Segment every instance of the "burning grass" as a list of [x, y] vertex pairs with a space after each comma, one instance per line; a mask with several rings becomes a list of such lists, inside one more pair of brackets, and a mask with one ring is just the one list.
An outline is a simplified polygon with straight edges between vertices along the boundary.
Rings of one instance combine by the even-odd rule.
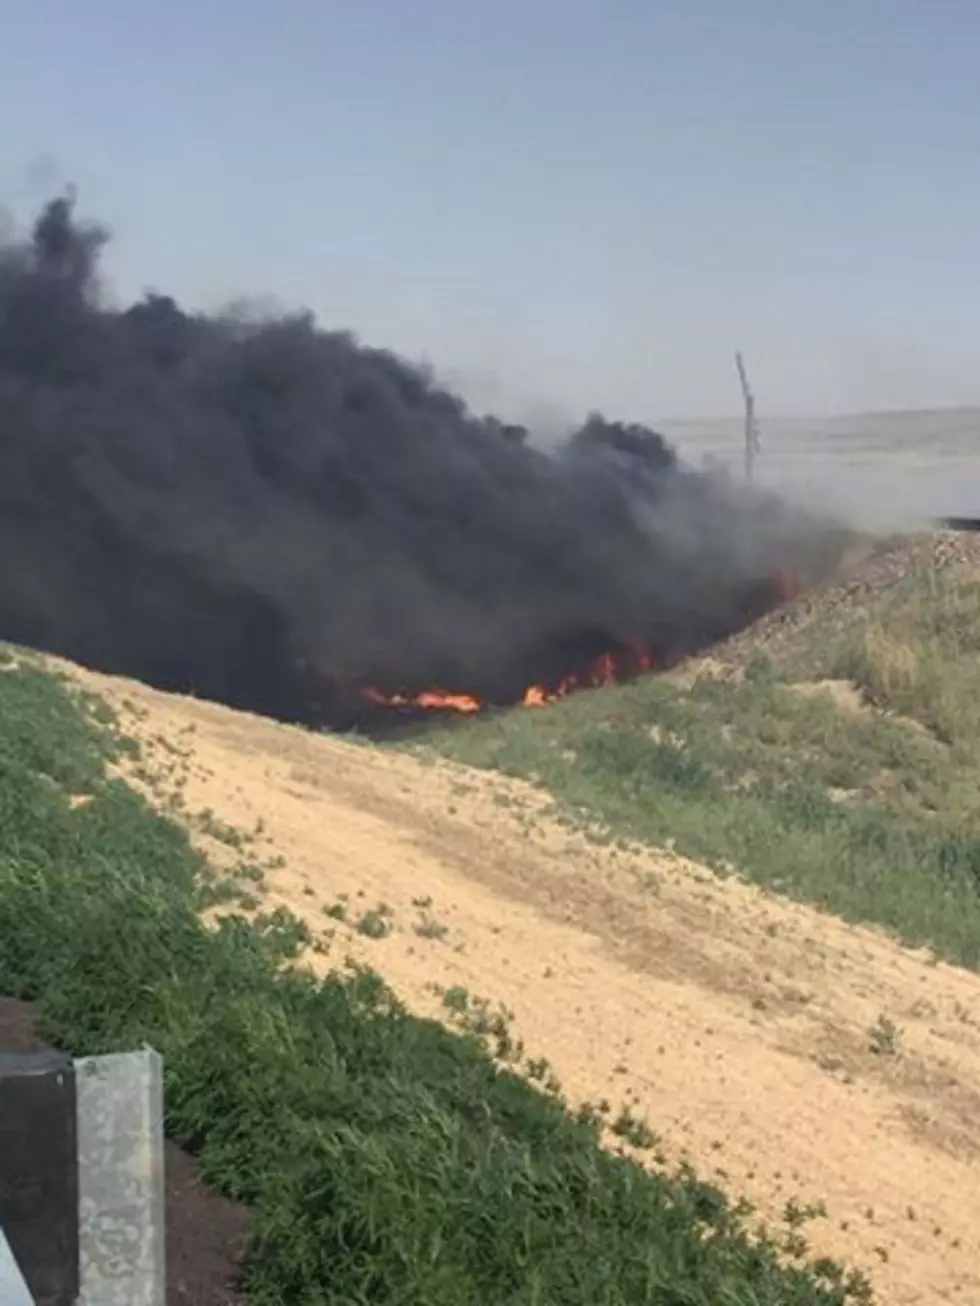
[[[547, 683], [532, 683], [527, 686], [513, 705], [523, 708], [543, 707], [581, 691], [629, 681], [654, 669], [658, 662], [652, 650], [641, 647], [621, 653], [604, 653], [593, 659], [583, 671], [570, 671]], [[365, 701], [380, 708], [403, 709], [472, 715], [489, 709], [489, 703], [478, 695], [452, 692], [439, 688], [434, 688], [414, 694], [386, 693], [369, 686], [361, 692]]]
[[[656, 670], [669, 668], [682, 658], [681, 651], [668, 645], [658, 650], [644, 644], [601, 652], [578, 667], [568, 669], [546, 680], [532, 682], [505, 704], [492, 702], [481, 695], [434, 687], [417, 692], [386, 692], [372, 685], [360, 690], [361, 701], [383, 711], [412, 713], [416, 717], [432, 714], [473, 716], [503, 705], [524, 708], [538, 708], [553, 704], [580, 692], [601, 687], [629, 683]], [[790, 568], [778, 567], [760, 581], [745, 588], [742, 624], [791, 600], [801, 591], [800, 583]]]
[[[209, 930], [198, 915], [211, 885], [184, 832], [149, 809], [125, 783], [105, 779], [105, 761], [128, 744], [113, 734], [103, 706], [79, 701], [22, 654], [0, 674], [0, 993], [40, 999], [47, 1034], [78, 1054], [151, 1043], [165, 1056], [168, 1131], [201, 1155], [206, 1180], [255, 1209], [246, 1284], [253, 1303], [398, 1303], [402, 1306], [455, 1306], [469, 1302], [603, 1306], [683, 1302], [695, 1306], [836, 1306], [868, 1299], [862, 1280], [850, 1280], [830, 1261], [806, 1268], [796, 1211], [779, 1241], [748, 1235], [743, 1213], [691, 1172], [652, 1172], [601, 1147], [595, 1113], [570, 1114], [559, 1098], [496, 1066], [480, 1040], [407, 1015], [373, 973], [338, 971], [319, 981], [291, 965], [309, 932], [289, 914], [229, 916]], [[636, 1145], [647, 1137], [638, 1121], [616, 1122]]]
[[798, 614], [789, 609], [716, 653], [700, 677], [695, 664], [676, 677], [656, 677], [574, 698], [541, 714], [506, 714], [428, 735], [425, 746], [463, 761], [536, 780], [551, 791], [567, 814], [652, 843], [671, 842], [678, 850], [854, 920], [881, 923], [907, 940], [974, 967], [980, 962], [980, 548], [942, 537], [878, 554], [870, 563], [873, 586], [860, 574], [805, 598]]

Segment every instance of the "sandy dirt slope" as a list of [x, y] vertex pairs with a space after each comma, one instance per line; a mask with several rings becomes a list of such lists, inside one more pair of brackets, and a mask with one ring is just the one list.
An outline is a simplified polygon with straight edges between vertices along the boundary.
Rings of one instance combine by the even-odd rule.
[[[717, 877], [666, 852], [597, 846], [555, 822], [542, 795], [512, 782], [314, 734], [130, 683], [72, 669], [74, 677], [118, 706], [126, 730], [146, 742], [145, 757], [181, 780], [188, 807], [246, 829], [262, 821], [261, 853], [285, 859], [267, 878], [267, 901], [284, 903], [318, 930], [336, 929], [327, 965], [352, 955], [378, 969], [413, 1010], [435, 1016], [443, 1010], [432, 986], [460, 986], [510, 1008], [529, 1055], [548, 1058], [570, 1100], [629, 1104], [663, 1136], [668, 1158], [690, 1157], [702, 1173], [757, 1202], [766, 1218], [777, 1218], [788, 1200], [826, 1204], [827, 1216], [808, 1227], [812, 1247], [866, 1269], [884, 1303], [980, 1302], [980, 977], [903, 949], [884, 936]], [[324, 912], [346, 894], [352, 919], [384, 902], [394, 927], [387, 939], [368, 939]], [[872, 1052], [871, 1030], [883, 1015], [901, 1031]]]

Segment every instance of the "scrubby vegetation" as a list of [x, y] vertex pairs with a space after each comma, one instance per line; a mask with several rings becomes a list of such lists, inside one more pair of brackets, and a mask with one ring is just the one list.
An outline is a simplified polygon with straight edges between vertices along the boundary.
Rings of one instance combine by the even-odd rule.
[[[165, 1057], [167, 1122], [170, 1133], [201, 1156], [206, 1177], [227, 1194], [252, 1204], [255, 1214], [246, 1275], [250, 1301], [264, 1303], [534, 1306], [668, 1306], [823, 1306], [866, 1298], [866, 1287], [831, 1264], [786, 1263], [803, 1250], [795, 1220], [791, 1242], [749, 1235], [741, 1211], [690, 1172], [654, 1173], [599, 1146], [595, 1115], [570, 1115], [560, 1100], [496, 1065], [481, 1040], [408, 1015], [375, 975], [347, 968], [318, 981], [295, 962], [306, 936], [287, 915], [227, 916], [212, 930], [197, 915], [212, 886], [184, 831], [156, 813], [122, 781], [106, 777], [106, 762], [124, 746], [99, 703], [84, 702], [35, 665], [8, 661], [0, 674], [0, 993], [39, 1000], [47, 1035], [79, 1054], [152, 1043]], [[666, 718], [673, 700], [662, 688], [646, 687], [576, 705], [585, 718], [555, 712], [545, 732], [574, 729], [589, 776], [610, 776], [598, 799], [612, 815], [655, 787], [647, 784], [651, 757], [676, 815], [690, 815], [722, 790], [709, 762], [627, 723], [630, 710], [649, 700], [648, 720]], [[783, 813], [805, 852], [811, 827], [799, 798], [754, 799], [756, 847], [769, 811]], [[611, 710], [614, 730], [588, 734], [589, 713]], [[709, 689], [691, 698], [690, 721], [713, 708]], [[777, 720], [777, 733], [801, 728], [803, 706]]]
[[915, 552], [915, 565], [868, 603], [831, 594], [799, 629], [776, 627], [771, 641], [747, 641], [726, 660], [725, 649], [700, 678], [656, 677], [574, 698], [541, 712], [514, 713], [432, 733], [425, 745], [465, 762], [539, 780], [554, 795], [567, 815], [597, 822], [616, 832], [658, 843], [669, 841], [680, 851], [828, 909], [848, 919], [884, 924], [909, 942], [974, 967], [980, 959], [980, 571], [966, 561], [938, 568], [929, 548]]

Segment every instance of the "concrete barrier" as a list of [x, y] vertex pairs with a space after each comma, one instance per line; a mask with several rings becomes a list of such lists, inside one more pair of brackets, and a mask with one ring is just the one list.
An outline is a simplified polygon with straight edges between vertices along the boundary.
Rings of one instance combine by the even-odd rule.
[[80, 1294], [78, 1306], [165, 1306], [164, 1241], [164, 1180], [162, 1060], [153, 1050], [88, 1058], [76, 1061]]

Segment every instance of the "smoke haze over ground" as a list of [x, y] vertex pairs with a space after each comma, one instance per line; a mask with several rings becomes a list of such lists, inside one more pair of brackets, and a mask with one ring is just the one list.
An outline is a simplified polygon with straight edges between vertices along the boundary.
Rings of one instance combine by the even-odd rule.
[[[810, 505], [821, 503], [852, 520], [883, 531], [926, 529], [947, 516], [980, 516], [980, 487], [977, 476], [977, 452], [980, 447], [980, 408], [944, 409], [848, 414], [821, 418], [764, 414], [761, 420], [762, 453], [756, 466], [758, 481]], [[738, 466], [741, 459], [741, 424], [739, 419], [666, 422], [661, 428], [678, 449], [697, 463], [707, 455]]]
[[790, 565], [806, 578], [829, 564], [840, 536], [779, 502], [685, 469], [655, 432], [593, 418], [556, 451], [535, 450], [523, 429], [476, 417], [423, 371], [298, 315], [262, 320], [185, 314], [169, 297], [153, 295], [125, 309], [112, 308], [101, 294], [97, 266], [107, 233], [76, 219], [71, 201], [59, 198], [44, 207], [31, 234], [0, 249], [0, 638], [56, 651], [103, 668], [285, 717], [344, 721], [365, 685], [412, 693], [434, 685], [512, 702], [530, 682], [550, 683], [603, 653], [643, 645], [666, 661], [737, 627], [773, 600], [775, 567]]

